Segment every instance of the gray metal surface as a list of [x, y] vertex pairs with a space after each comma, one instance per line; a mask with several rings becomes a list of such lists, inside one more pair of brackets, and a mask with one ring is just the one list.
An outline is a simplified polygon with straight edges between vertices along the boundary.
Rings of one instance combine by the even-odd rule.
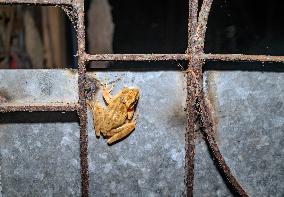
[[79, 149], [79, 126], [77, 122], [76, 114], [48, 113], [27, 113], [7, 114], [1, 114], [0, 119], [0, 153], [1, 181], [2, 191], [0, 192], [4, 197], [9, 196], [80, 196], [81, 188]]
[[25, 103], [37, 103], [60, 102], [78, 102], [78, 75], [76, 71], [68, 69], [62, 70], [27, 70], [1, 70], [0, 75], [0, 98], [4, 99], [12, 104]]
[[[79, 196], [81, 186], [79, 148], [79, 130], [78, 119], [75, 113], [24, 113], [20, 112], [16, 113], [0, 114], [0, 195], [7, 196], [63, 196]], [[78, 98], [78, 90], [77, 73], [70, 70], [0, 70], [0, 94], [2, 101], [14, 104], [25, 103], [23, 104], [38, 103], [65, 102], [77, 102]]]
[[[185, 104], [185, 88], [183, 73], [170, 71], [168, 72], [118, 72], [98, 73], [96, 77], [102, 82], [117, 81], [113, 93], [117, 93], [123, 86], [133, 87], [138, 87], [142, 93], [137, 108], [138, 117], [136, 129], [131, 135], [121, 142], [111, 146], [107, 145], [105, 140], [101, 138], [97, 140], [94, 134], [91, 117], [89, 120], [89, 134], [90, 190], [93, 196], [182, 196], [185, 188], [184, 181], [185, 172], [184, 167], [185, 147], [185, 141], [184, 137], [185, 131], [185, 120], [186, 118], [184, 110]], [[101, 98], [101, 91], [96, 96]]]
[[[284, 107], [283, 103], [284, 99], [284, 73], [275, 73], [271, 72], [265, 73], [261, 72], [229, 71], [225, 72], [210, 72], [209, 79], [209, 92], [213, 93], [215, 108], [215, 116], [218, 123], [218, 127], [217, 136], [221, 151], [234, 174], [236, 174], [238, 179], [251, 196], [284, 196], [284, 146], [283, 142], [284, 136]], [[196, 153], [196, 165], [195, 186], [194, 190], [195, 196], [229, 196], [228, 191], [212, 164], [212, 161], [206, 150], [206, 145], [201, 141], [198, 142]]]
[[[102, 72], [89, 74], [103, 82], [116, 81], [113, 93], [117, 93], [123, 86], [138, 86], [141, 90], [141, 97], [137, 109], [138, 117], [136, 130], [127, 138], [121, 142], [112, 146], [108, 146], [103, 138], [97, 139], [94, 134], [90, 111], [88, 116], [90, 191], [90, 196], [182, 196], [184, 189], [184, 150], [185, 114], [183, 109], [185, 105], [185, 88], [183, 74], [175, 71], [161, 72]], [[209, 83], [206, 87], [211, 95], [211, 102], [215, 108], [215, 115], [218, 129], [217, 134], [218, 142], [228, 164], [241, 183], [252, 196], [283, 196], [284, 168], [283, 136], [284, 126], [284, 73], [243, 72], [230, 72], [210, 72]], [[72, 113], [16, 113], [0, 114], [0, 196], [80, 196], [80, 188], [79, 129], [76, 114]], [[7, 90], [12, 102], [23, 102], [22, 98], [28, 101], [40, 102], [42, 97], [46, 102], [57, 101], [77, 101], [77, 81], [74, 73], [67, 71], [35, 70], [31, 76], [24, 70], [12, 71], [19, 77], [15, 78], [6, 74], [11, 71], [0, 71], [1, 88]], [[212, 160], [202, 139], [197, 139], [195, 166], [195, 177], [194, 192], [195, 196], [231, 196], [215, 168]], [[49, 76], [52, 83], [47, 82], [40, 86], [39, 80], [42, 75]], [[42, 96], [42, 89], [51, 89], [50, 95]], [[22, 84], [23, 88], [18, 87], [22, 81], [28, 81], [26, 87]], [[36, 92], [28, 91], [29, 87], [33, 87]], [[100, 90], [95, 96], [101, 97]], [[11, 83], [3, 82], [4, 78]]]

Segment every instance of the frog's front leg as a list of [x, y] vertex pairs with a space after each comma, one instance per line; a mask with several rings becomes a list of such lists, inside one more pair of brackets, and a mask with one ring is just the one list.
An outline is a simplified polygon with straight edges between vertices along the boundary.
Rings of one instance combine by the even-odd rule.
[[112, 98], [110, 94], [111, 90], [107, 87], [109, 86], [105, 86], [103, 89], [103, 97], [105, 101], [107, 104], [108, 105], [112, 102]]
[[111, 136], [107, 141], [107, 142], [109, 145], [114, 143], [130, 134], [135, 128], [136, 124], [135, 122], [129, 122], [131, 123], [126, 123], [120, 127], [119, 127], [115, 129], [111, 129], [113, 130], [109, 131], [108, 135]]

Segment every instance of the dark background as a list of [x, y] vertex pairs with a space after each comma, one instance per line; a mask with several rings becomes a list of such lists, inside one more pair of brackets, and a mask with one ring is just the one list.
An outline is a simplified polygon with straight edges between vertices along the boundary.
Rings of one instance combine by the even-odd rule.
[[[0, 28], [1, 32], [0, 51], [0, 68], [76, 68], [76, 33], [71, 23], [62, 10], [56, 11], [57, 8], [48, 8], [51, 13], [57, 12], [58, 17], [54, 18], [55, 14], [49, 15], [49, 27], [55, 43], [59, 43], [47, 48], [44, 43], [44, 33], [45, 25], [42, 21], [43, 13], [46, 8], [25, 6], [1, 6], [0, 15]], [[250, 1], [242, 0], [234, 1], [214, 0], [209, 18], [205, 46], [205, 53], [234, 53], [257, 54], [283, 55], [284, 42], [283, 41], [284, 29], [283, 25], [284, 19], [284, 15], [282, 9], [284, 6], [284, 1]], [[188, 0], [145, 0], [141, 1], [135, 0], [109, 0], [114, 27], [113, 38], [113, 53], [184, 53], [186, 49], [187, 45]], [[30, 12], [34, 18], [37, 30], [40, 34], [44, 49], [41, 49], [46, 53], [56, 51], [61, 51], [61, 53], [55, 52], [51, 58], [47, 59], [45, 54], [41, 65], [30, 65], [33, 61], [33, 57], [27, 53], [27, 42], [24, 35], [30, 32], [25, 30], [24, 16], [26, 9]], [[186, 63], [180, 62], [164, 62], [159, 63], [151, 63], [151, 68], [180, 69], [181, 66], [186, 68]], [[143, 67], [143, 63], [132, 63], [110, 63], [111, 68], [118, 67], [134, 67], [138, 68]], [[8, 37], [11, 39], [10, 44], [14, 47], [4, 47], [2, 41], [7, 39], [6, 30], [9, 23], [13, 23], [13, 28]], [[14, 15], [5, 14], [5, 10], [12, 8], [14, 9]], [[86, 11], [90, 8], [92, 1], [86, 3]], [[53, 24], [57, 20], [61, 20], [61, 25], [57, 26]], [[18, 41], [15, 47], [12, 43], [15, 37]], [[88, 41], [92, 40], [94, 35], [88, 35]], [[92, 20], [86, 13], [86, 21]]]

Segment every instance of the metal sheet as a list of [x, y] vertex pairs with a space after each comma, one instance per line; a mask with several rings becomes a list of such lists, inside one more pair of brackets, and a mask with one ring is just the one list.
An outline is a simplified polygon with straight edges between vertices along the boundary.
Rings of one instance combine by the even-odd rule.
[[63, 196], [79, 196], [81, 192], [81, 188], [79, 140], [79, 126], [77, 122], [77, 115], [68, 113], [64, 114], [57, 112], [39, 112], [35, 113], [23, 112], [13, 113], [1, 114], [0, 119], [0, 157], [1, 179], [0, 183], [1, 187], [0, 193], [3, 197], [22, 196]]
[[[113, 93], [117, 93], [123, 86], [138, 86], [141, 90], [141, 97], [137, 108], [138, 116], [136, 130], [127, 138], [121, 142], [109, 147], [102, 138], [98, 139], [94, 136], [91, 113], [88, 117], [90, 190], [90, 196], [137, 196], [141, 195], [146, 196], [182, 196], [185, 189], [184, 181], [185, 111], [185, 88], [183, 75], [180, 71], [154, 72], [107, 72], [89, 73], [102, 82], [116, 81]], [[217, 134], [218, 142], [228, 164], [241, 183], [252, 196], [283, 196], [283, 163], [284, 154], [283, 149], [284, 111], [283, 107], [284, 87], [283, 73], [241, 72], [211, 72], [205, 82], [215, 114], [218, 131]], [[1, 170], [0, 183], [0, 193], [4, 196], [23, 195], [58, 196], [64, 194], [71, 196], [80, 196], [81, 186], [79, 148], [79, 128], [75, 114], [65, 113], [26, 113], [10, 113], [0, 115], [0, 166]], [[197, 139], [195, 166], [194, 196], [231, 196], [215, 168], [212, 160], [202, 139]], [[51, 81], [60, 78], [61, 83], [52, 86], [64, 86], [70, 94], [72, 102], [77, 95], [77, 81], [75, 76], [63, 73], [60, 77], [50, 70]], [[62, 97], [56, 91], [62, 92], [62, 88], [55, 88], [53, 94], [57, 100]], [[32, 74], [39, 76], [46, 75], [48, 71], [37, 70]], [[33, 98], [39, 98], [39, 93], [34, 93], [24, 99]], [[31, 77], [29, 84], [38, 83], [37, 77]], [[10, 78], [10, 87], [16, 87], [17, 83]], [[22, 74], [28, 79], [26, 72], [17, 71], [20, 79]], [[0, 77], [7, 77], [7, 71], [0, 71]], [[20, 99], [21, 93], [14, 93], [16, 98]], [[95, 96], [101, 97], [100, 90]], [[68, 79], [69, 83], [60, 84]]]
[[[96, 139], [92, 125], [92, 120], [89, 116], [89, 153], [90, 191], [95, 196], [157, 196], [182, 196], [185, 189], [184, 180], [185, 172], [184, 167], [185, 147], [185, 121], [186, 119], [184, 110], [185, 104], [185, 87], [183, 74], [179, 72], [171, 71], [167, 72], [101, 72], [94, 76], [102, 82], [116, 81], [113, 93], [117, 93], [123, 86], [138, 87], [142, 93], [137, 108], [138, 117], [136, 130], [129, 137], [117, 144], [110, 146], [107, 145], [105, 139]], [[101, 98], [101, 92], [97, 92], [96, 96]]]
[[6, 101], [6, 103], [13, 104], [17, 104], [42, 103], [61, 102], [70, 103], [74, 102], [75, 104], [78, 100], [78, 73], [74, 70], [36, 70], [30, 70], [1, 70], [0, 75], [0, 97], [2, 101]]
[[[258, 72], [232, 71], [222, 72], [210, 72], [209, 77], [209, 92], [211, 95], [211, 101], [215, 106], [215, 115], [217, 123], [217, 136], [221, 151], [232, 171], [251, 196], [284, 196], [284, 175], [283, 171], [284, 167], [284, 146], [283, 142], [284, 136], [284, 108], [283, 104], [284, 98], [284, 73], [268, 73]], [[196, 170], [194, 192], [195, 196], [229, 196], [230, 194], [213, 166], [205, 144], [199, 140], [196, 151]]]
[[[78, 118], [76, 113], [42, 112], [30, 113], [19, 112], [13, 113], [0, 114], [0, 176], [0, 193], [4, 196], [60, 196], [65, 193], [68, 196], [79, 196], [81, 192], [81, 188], [79, 131]], [[73, 102], [77, 102], [78, 98], [78, 86], [77, 73], [72, 70], [0, 70], [0, 86], [2, 102], [15, 105], [36, 103]]]

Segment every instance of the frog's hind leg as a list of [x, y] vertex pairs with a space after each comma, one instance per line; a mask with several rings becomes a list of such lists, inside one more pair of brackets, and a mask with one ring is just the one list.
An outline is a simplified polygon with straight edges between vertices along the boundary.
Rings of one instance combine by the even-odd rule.
[[122, 126], [117, 128], [110, 131], [110, 135], [113, 134], [107, 141], [108, 144], [110, 145], [125, 137], [131, 133], [135, 128], [136, 124], [135, 122], [129, 122], [131, 123], [127, 123], [123, 125]]

